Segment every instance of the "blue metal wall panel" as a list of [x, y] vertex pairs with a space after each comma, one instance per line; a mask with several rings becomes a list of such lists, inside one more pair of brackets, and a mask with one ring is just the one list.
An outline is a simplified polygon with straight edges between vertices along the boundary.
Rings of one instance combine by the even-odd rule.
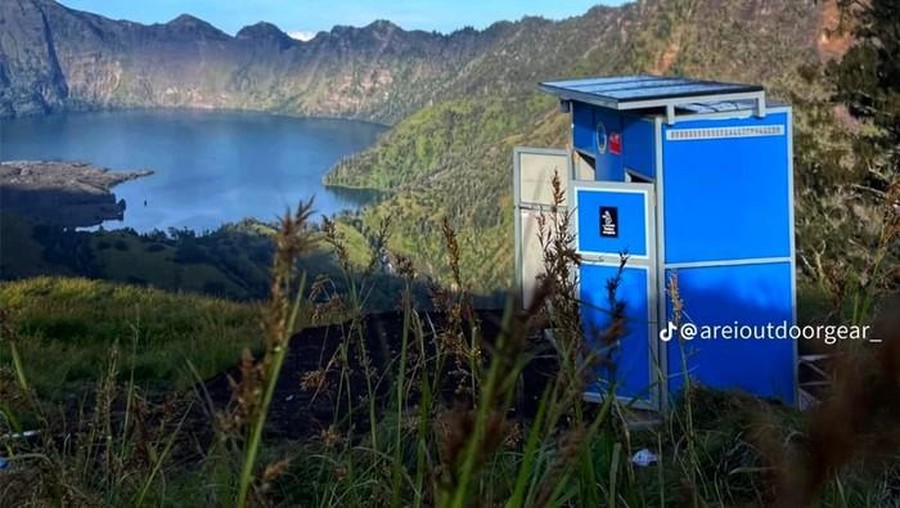
[[[647, 236], [646, 193], [576, 188], [575, 202], [577, 218], [577, 236], [578, 250], [582, 252], [603, 253], [616, 255], [625, 252], [632, 255], [644, 256], [648, 254]], [[601, 236], [601, 208], [612, 207], [618, 212], [618, 237]]]
[[[624, 158], [622, 152], [616, 153], [611, 149], [609, 141], [613, 135], [619, 135], [621, 140], [623, 129], [623, 116], [617, 112], [595, 107], [594, 112], [594, 147], [597, 152], [596, 165], [596, 180], [624, 182]], [[597, 140], [597, 133], [605, 131], [606, 147], [601, 150]]]
[[[699, 327], [721, 325], [756, 326], [792, 324], [792, 275], [790, 263], [773, 263], [769, 264], [692, 268], [677, 270], [678, 293], [685, 305], [681, 323], [693, 323]], [[686, 359], [691, 378], [705, 386], [720, 389], [739, 389], [764, 397], [777, 398], [788, 404], [794, 403], [794, 344], [792, 339], [720, 338], [714, 340], [698, 337], [682, 343], [674, 339], [666, 344], [670, 395], [679, 392], [683, 387], [682, 352]], [[671, 300], [667, 304], [667, 320], [673, 321]], [[763, 332], [763, 328], [755, 328], [754, 334]]]
[[616, 279], [619, 267], [584, 263], [580, 269], [580, 297], [582, 301], [582, 319], [588, 344], [604, 359], [608, 353], [610, 363], [600, 365], [596, 385], [592, 388], [602, 395], [609, 392], [611, 383], [615, 381], [616, 395], [628, 398], [648, 399], [651, 380], [650, 363], [648, 277], [647, 269], [643, 267], [624, 267], [615, 297], [616, 301], [624, 302], [625, 333], [618, 342], [618, 347], [612, 347], [604, 342], [604, 333], [612, 323], [612, 305], [607, 287], [608, 281]]
[[598, 143], [598, 134], [601, 124], [606, 140], [612, 134], [617, 134], [623, 139], [623, 119], [619, 113], [585, 104], [576, 102], [573, 105], [573, 146], [595, 158], [596, 162], [596, 179], [606, 181], [624, 181], [624, 162], [622, 153], [613, 153], [607, 141], [602, 148]]
[[762, 119], [754, 117], [743, 119], [682, 121], [673, 126], [664, 126], [663, 138], [665, 262], [672, 263], [780, 257], [790, 256], [791, 234], [790, 214], [788, 128], [783, 135], [771, 136], [683, 140], [666, 140], [665, 132], [696, 128], [777, 125], [786, 126], [787, 114], [773, 113]]
[[593, 115], [593, 107], [587, 104], [577, 102], [572, 103], [573, 141], [574, 148], [596, 156], [595, 125]]
[[654, 123], [640, 117], [624, 116], [623, 149], [624, 163], [625, 169], [632, 170], [649, 179], [655, 179], [656, 174], [655, 127]]

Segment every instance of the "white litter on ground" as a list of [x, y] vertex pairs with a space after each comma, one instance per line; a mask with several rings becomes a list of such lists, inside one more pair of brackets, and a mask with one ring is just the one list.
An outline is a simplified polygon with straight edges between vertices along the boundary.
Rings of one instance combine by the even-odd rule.
[[653, 463], [658, 461], [659, 457], [648, 449], [645, 448], [638, 451], [631, 459], [634, 464], [640, 467], [646, 467]]
[[5, 440], [10, 440], [25, 439], [37, 436], [40, 433], [36, 430], [30, 430], [19, 433], [6, 434], [0, 437], [0, 439]]

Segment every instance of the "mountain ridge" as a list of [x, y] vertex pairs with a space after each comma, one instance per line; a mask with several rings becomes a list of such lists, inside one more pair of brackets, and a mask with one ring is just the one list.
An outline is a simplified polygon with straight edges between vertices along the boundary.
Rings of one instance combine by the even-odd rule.
[[[784, 0], [644, 0], [615, 7], [598, 5], [580, 15], [556, 21], [529, 15], [517, 21], [498, 21], [482, 30], [463, 28], [448, 34], [404, 29], [387, 20], [377, 20], [363, 27], [335, 26], [307, 41], [294, 40], [276, 26], [263, 21], [243, 27], [233, 36], [192, 15], [182, 14], [167, 22], [147, 25], [76, 10], [50, 0], [5, 0], [0, 7], [0, 26], [4, 27], [0, 43], [0, 118], [70, 109], [133, 107], [189, 107], [245, 109], [303, 115], [353, 118], [391, 124], [434, 102], [487, 93], [494, 86], [497, 93], [521, 92], [536, 84], [537, 68], [558, 77], [600, 50], [606, 59], [632, 58], [633, 34], [658, 17], [677, 11], [693, 17], [700, 8], [717, 10], [732, 16], [732, 23], [753, 23], [792, 10]], [[655, 34], [659, 40], [670, 37], [671, 43], [653, 65], [632, 65], [661, 75], [670, 72], [681, 48], [682, 27], [674, 26], [665, 34]], [[802, 19], [797, 13], [792, 15], [810, 38], [798, 50], [819, 48], [826, 51], [833, 47], [818, 40], [826, 37], [821, 29], [807, 30], [825, 21]], [[793, 9], [806, 15], [827, 13], [832, 1], [813, 8], [807, 0], [794, 3]], [[786, 28], [785, 23], [772, 19], [772, 26]], [[747, 31], [750, 36], [759, 35], [756, 25]]]
[[516, 22], [498, 22], [481, 31], [465, 28], [447, 34], [403, 29], [388, 20], [377, 20], [363, 27], [336, 26], [307, 41], [295, 40], [273, 25], [262, 22], [243, 27], [233, 36], [194, 16], [183, 14], [165, 23], [143, 24], [71, 9], [51, 0], [6, 0], [0, 7], [0, 25], [5, 33], [0, 42], [0, 117], [47, 113], [69, 109], [137, 107], [194, 107], [248, 109], [305, 115], [345, 117], [392, 123], [430, 102], [440, 99], [441, 83], [458, 74], [470, 62], [516, 28], [534, 23], [532, 17]]

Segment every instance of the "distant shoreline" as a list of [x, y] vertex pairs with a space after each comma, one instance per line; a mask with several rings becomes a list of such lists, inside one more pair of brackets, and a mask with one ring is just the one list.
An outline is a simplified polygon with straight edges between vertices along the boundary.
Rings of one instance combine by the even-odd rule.
[[58, 116], [97, 113], [138, 112], [162, 112], [167, 111], [178, 112], [219, 113], [234, 113], [263, 114], [285, 118], [342, 121], [367, 124], [384, 128], [386, 132], [396, 125], [363, 118], [357, 118], [345, 116], [312, 115], [295, 112], [247, 108], [233, 108], [194, 106], [126, 106], [70, 104], [56, 110], [21, 114], [5, 117], [0, 113], [0, 117], [13, 121]]
[[3, 212], [13, 212], [33, 218], [42, 223], [65, 227], [92, 227], [109, 220], [122, 220], [127, 206], [124, 200], [116, 200], [112, 190], [116, 185], [155, 174], [152, 170], [127, 171], [111, 171], [106, 168], [83, 162], [49, 161], [2, 161], [0, 165], [0, 200]]

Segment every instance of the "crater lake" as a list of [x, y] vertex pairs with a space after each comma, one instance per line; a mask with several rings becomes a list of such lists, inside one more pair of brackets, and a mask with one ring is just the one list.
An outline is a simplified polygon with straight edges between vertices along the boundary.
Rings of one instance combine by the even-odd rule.
[[191, 110], [131, 110], [121, 111], [71, 113], [0, 120], [0, 161], [21, 160], [78, 161], [109, 168], [114, 171], [153, 170], [153, 175], [122, 183], [111, 190], [117, 198], [127, 202], [123, 221], [104, 221], [105, 229], [129, 227], [141, 232], [186, 228], [201, 232], [249, 217], [269, 221], [314, 195], [316, 216], [358, 209], [376, 196], [375, 192], [326, 188], [321, 178], [337, 162], [370, 146], [387, 127], [371, 123], [335, 119], [301, 118], [250, 112]]

